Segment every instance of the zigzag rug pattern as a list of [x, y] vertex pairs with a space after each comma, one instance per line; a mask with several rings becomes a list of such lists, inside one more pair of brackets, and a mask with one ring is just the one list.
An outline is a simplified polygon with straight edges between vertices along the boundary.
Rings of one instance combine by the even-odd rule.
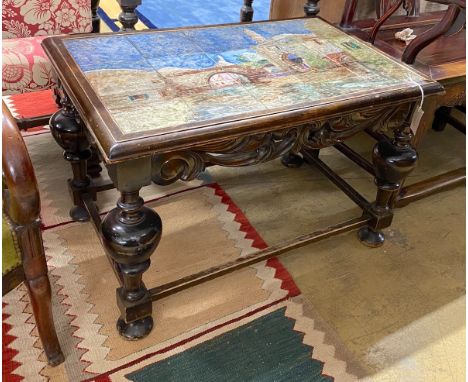
[[[68, 199], [54, 196], [67, 194], [64, 180], [68, 173], [67, 164], [59, 161], [60, 149], [50, 150], [51, 138], [47, 133], [26, 137], [41, 189], [44, 226], [43, 236], [49, 267], [52, 286], [55, 324], [66, 359], [65, 363], [55, 368], [47, 366], [35, 326], [26, 288], [21, 285], [3, 298], [3, 330], [4, 348], [3, 377], [9, 381], [92, 381], [140, 380], [142, 370], [176, 355], [180, 355], [223, 335], [235, 335], [244, 326], [282, 309], [284, 318], [277, 322], [291, 322], [294, 331], [303, 333], [299, 336], [291, 334], [291, 338], [301, 338], [301, 349], [309, 349], [300, 356], [315, 359], [314, 380], [328, 381], [330, 375], [337, 381], [355, 380], [354, 376], [346, 372], [346, 363], [335, 357], [335, 347], [327, 343], [325, 334], [316, 328], [313, 320], [303, 314], [298, 288], [278, 259], [272, 259], [155, 302], [153, 308], [156, 325], [150, 336], [143, 340], [129, 343], [121, 340], [115, 330], [115, 320], [118, 314], [114, 295], [117, 284], [97, 237], [89, 223], [81, 224], [67, 221]], [[203, 179], [187, 184], [179, 184], [167, 190], [154, 186], [144, 195], [149, 207], [157, 209], [165, 224], [163, 240], [152, 258], [152, 267], [144, 276], [146, 285], [155, 286], [254, 252], [268, 246], [225, 190], [215, 183], [209, 183], [210, 177], [206, 174]], [[116, 199], [115, 194], [110, 193], [101, 199], [103, 213], [111, 208]], [[307, 360], [305, 370], [312, 370]]]

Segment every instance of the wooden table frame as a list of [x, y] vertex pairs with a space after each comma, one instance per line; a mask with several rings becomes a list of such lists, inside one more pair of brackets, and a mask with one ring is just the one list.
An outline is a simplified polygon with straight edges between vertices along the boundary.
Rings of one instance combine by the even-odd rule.
[[[248, 124], [232, 121], [190, 131], [185, 130], [171, 135], [171, 141], [163, 142], [157, 137], [142, 138], [136, 146], [126, 141], [115, 145], [102, 129], [93, 129], [89, 127], [101, 123], [112, 126], [113, 121], [102, 121], [100, 99], [89, 91], [89, 84], [75, 75], [80, 71], [71, 66], [66, 49], [60, 48], [60, 38], [46, 40], [44, 44], [59, 77], [57, 97], [62, 107], [50, 120], [51, 133], [64, 150], [64, 158], [71, 163], [73, 176], [68, 182], [74, 205], [70, 214], [75, 221], [91, 220], [100, 239], [120, 283], [116, 293], [121, 315], [117, 322], [118, 331], [125, 339], [138, 339], [147, 335], [153, 327], [152, 302], [182, 290], [305, 245], [342, 233], [357, 229], [360, 241], [371, 247], [382, 245], [384, 241], [383, 229], [389, 227], [392, 221], [395, 198], [405, 177], [412, 171], [417, 161], [417, 154], [411, 143], [412, 137], [410, 126], [414, 109], [420, 100], [420, 90], [416, 87], [382, 93], [378, 98], [362, 96], [358, 99], [330, 103], [320, 108], [304, 108], [253, 119]], [[318, 169], [362, 209], [362, 216], [293, 239], [238, 259], [154, 288], [147, 288], [142, 280], [143, 273], [150, 267], [150, 257], [161, 239], [162, 223], [158, 213], [145, 206], [139, 194], [141, 188], [152, 183], [166, 185], [179, 180], [189, 181], [195, 178], [209, 166], [216, 165], [229, 167], [254, 165], [282, 157], [285, 166], [294, 167], [298, 153], [305, 161]], [[377, 190], [376, 201], [370, 202], [318, 158], [320, 149], [338, 144], [365, 129], [376, 132], [386, 129], [393, 131], [393, 139], [383, 138], [378, 141], [373, 152], [373, 166]], [[87, 162], [91, 155], [90, 146], [96, 142], [113, 183], [100, 183], [87, 176]], [[117, 205], [102, 220], [95, 204], [97, 193], [115, 187], [121, 195]], [[423, 86], [426, 96], [442, 92], [441, 85], [428, 80]]]

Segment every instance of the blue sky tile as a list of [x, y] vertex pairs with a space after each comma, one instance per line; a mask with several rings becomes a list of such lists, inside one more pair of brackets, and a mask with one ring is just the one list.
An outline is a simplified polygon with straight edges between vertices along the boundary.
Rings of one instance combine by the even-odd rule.
[[163, 68], [167, 68], [192, 69], [203, 69], [210, 68], [215, 66], [216, 62], [207, 55], [201, 52], [194, 54], [178, 55], [156, 56], [158, 57], [148, 58], [149, 63], [156, 71]]
[[196, 45], [189, 42], [187, 37], [181, 30], [176, 32], [169, 32], [145, 34], [138, 34], [127, 36], [128, 41], [145, 57], [150, 58], [155, 58], [159, 56], [163, 56], [182, 55], [198, 53], [203, 51]]
[[72, 56], [77, 63], [84, 72], [96, 70], [115, 69], [125, 69], [148, 70], [152, 70], [151, 66], [149, 65], [139, 51], [122, 36], [115, 37], [100, 37], [88, 39], [79, 39], [65, 40], [65, 45]]
[[205, 53], [217, 53], [221, 51], [247, 49], [257, 44], [256, 41], [244, 33], [244, 26], [231, 26], [233, 27], [198, 29], [187, 31], [184, 32], [190, 39], [194, 43], [201, 48], [202, 48]]

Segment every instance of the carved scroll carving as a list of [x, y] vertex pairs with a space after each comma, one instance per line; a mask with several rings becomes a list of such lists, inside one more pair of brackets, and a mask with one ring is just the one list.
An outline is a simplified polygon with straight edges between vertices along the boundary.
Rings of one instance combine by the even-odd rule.
[[205, 165], [201, 155], [194, 151], [186, 150], [188, 151], [173, 152], [169, 154], [154, 155], [152, 161], [152, 179], [154, 183], [161, 185], [167, 185], [179, 180], [189, 181], [195, 179], [205, 169]]
[[340, 142], [365, 129], [378, 130], [394, 129], [402, 125], [410, 110], [410, 104], [391, 108], [379, 108], [351, 113], [330, 119], [314, 121], [310, 123], [278, 131], [247, 136], [199, 146], [188, 150], [159, 154], [153, 157], [152, 179], [156, 184], [166, 185], [178, 180], [191, 181], [204, 171], [207, 165], [218, 165], [228, 167], [248, 166], [266, 162], [277, 158], [289, 152], [298, 152], [302, 149], [319, 149], [331, 146]]

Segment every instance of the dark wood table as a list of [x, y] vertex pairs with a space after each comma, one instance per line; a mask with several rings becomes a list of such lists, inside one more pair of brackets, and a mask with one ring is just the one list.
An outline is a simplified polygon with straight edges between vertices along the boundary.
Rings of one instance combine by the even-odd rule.
[[[121, 312], [117, 325], [119, 331], [126, 339], [138, 339], [148, 334], [153, 327], [152, 301], [213, 278], [336, 234], [356, 229], [362, 242], [371, 246], [381, 245], [384, 240], [382, 230], [392, 223], [394, 199], [403, 180], [416, 164], [417, 154], [411, 143], [411, 123], [414, 110], [420, 102], [422, 88], [426, 97], [443, 91], [441, 86], [357, 39], [348, 35], [318, 18], [103, 35], [59, 36], [44, 40], [43, 45], [54, 66], [59, 81], [57, 96], [62, 108], [50, 119], [51, 131], [74, 170], [69, 185], [74, 205], [70, 215], [77, 221], [92, 220], [121, 285], [117, 290], [117, 302]], [[158, 245], [162, 232], [162, 221], [155, 211], [145, 206], [139, 192], [141, 188], [152, 183], [166, 185], [179, 180], [188, 181], [196, 177], [209, 166], [249, 166], [279, 158], [289, 167], [297, 166], [304, 160], [316, 167], [345, 192], [363, 211], [362, 216], [291, 240], [237, 260], [149, 290], [142, 281], [142, 275], [150, 266], [150, 256]], [[371, 131], [392, 130], [394, 139], [381, 139], [372, 151], [377, 189], [376, 201], [370, 203], [319, 159], [319, 149], [338, 144], [364, 129]], [[90, 180], [86, 174], [87, 161], [90, 156], [90, 145], [96, 145], [113, 183], [105, 184]], [[94, 202], [97, 192], [115, 187], [122, 193], [116, 207], [101, 220]]]

